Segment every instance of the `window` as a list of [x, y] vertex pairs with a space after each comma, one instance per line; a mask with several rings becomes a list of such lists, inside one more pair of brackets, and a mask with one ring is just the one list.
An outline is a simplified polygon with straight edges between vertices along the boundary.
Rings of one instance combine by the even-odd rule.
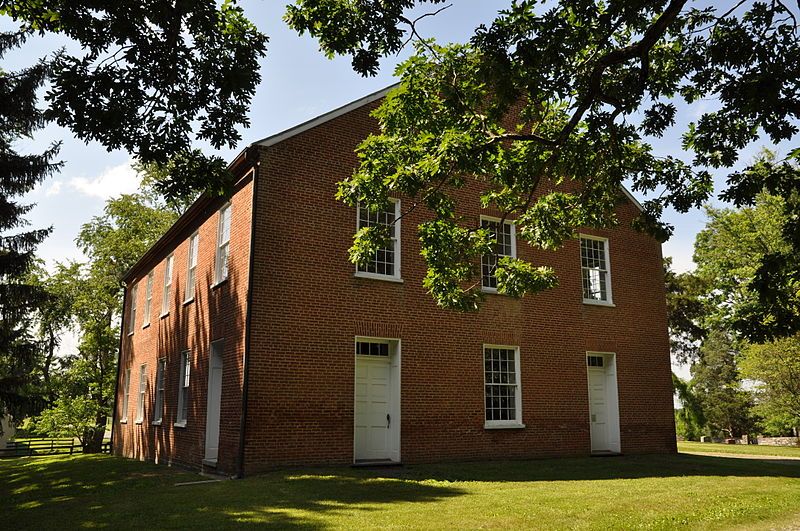
[[601, 356], [594, 356], [590, 355], [588, 356], [587, 357], [587, 366], [592, 367], [603, 367], [604, 365], [604, 358]]
[[169, 314], [170, 293], [172, 281], [172, 277], [174, 256], [170, 254], [165, 261], [164, 284], [162, 303], [162, 316]]
[[156, 390], [153, 417], [153, 424], [161, 424], [163, 417], [163, 410], [164, 398], [165, 382], [166, 360], [162, 357], [158, 362], [157, 366], [156, 385]]
[[491, 346], [484, 346], [485, 402], [485, 427], [523, 427], [521, 419], [520, 375], [519, 370], [519, 349], [515, 347]]
[[608, 249], [608, 239], [582, 235], [580, 239], [582, 273], [583, 295], [584, 303], [612, 304], [612, 297], [610, 281], [610, 273]]
[[217, 238], [217, 244], [215, 264], [215, 285], [228, 278], [228, 270], [229, 250], [231, 219], [231, 205], [228, 203], [219, 210], [219, 220]]
[[131, 370], [127, 369], [125, 372], [125, 378], [123, 386], [123, 399], [121, 417], [120, 422], [126, 423], [128, 419], [128, 415], [129, 395], [130, 388]]
[[180, 426], [185, 426], [188, 418], [189, 395], [190, 373], [190, 351], [186, 350], [181, 353], [181, 360], [179, 387], [178, 392], [178, 400], [177, 419], [176, 424]]
[[505, 256], [516, 257], [515, 226], [511, 221], [506, 221], [501, 224], [499, 219], [481, 217], [481, 227], [488, 229], [494, 234], [496, 239], [495, 254], [487, 255], [482, 256], [482, 286], [485, 291], [495, 292], [497, 289], [496, 266], [497, 268], [498, 257]]
[[194, 299], [195, 291], [196, 272], [198, 255], [198, 243], [199, 235], [196, 233], [190, 237], [189, 242], [187, 265], [188, 266], [185, 294], [185, 302], [188, 302]]
[[362, 341], [358, 341], [356, 345], [356, 354], [360, 355], [382, 357], [389, 357], [389, 346], [388, 342]]
[[137, 404], [137, 414], [136, 423], [138, 424], [142, 422], [144, 417], [144, 404], [146, 392], [147, 380], [146, 368], [147, 368], [146, 364], [141, 364], [140, 369], [139, 388]]
[[152, 301], [152, 293], [154, 272], [151, 270], [147, 276], [146, 289], [146, 303], [144, 309], [143, 329], [144, 328], [150, 325], [150, 317]]
[[383, 226], [389, 229], [390, 239], [387, 246], [377, 250], [372, 260], [364, 266], [357, 266], [357, 275], [400, 280], [400, 200], [390, 199], [389, 206], [384, 210], [374, 212], [369, 210], [365, 205], [359, 204], [357, 208], [357, 229], [374, 226]]
[[130, 314], [128, 324], [128, 335], [132, 335], [134, 332], [136, 317], [137, 303], [136, 299], [138, 294], [138, 284], [131, 287], [130, 294]]

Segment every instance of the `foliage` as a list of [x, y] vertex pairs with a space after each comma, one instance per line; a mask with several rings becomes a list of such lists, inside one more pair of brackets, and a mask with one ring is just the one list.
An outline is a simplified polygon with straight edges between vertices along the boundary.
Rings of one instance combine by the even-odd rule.
[[[60, 285], [60, 292], [70, 301], [69, 313], [80, 331], [79, 350], [64, 357], [55, 386], [59, 397], [53, 406], [44, 412], [39, 423], [40, 429], [45, 428], [53, 435], [61, 434], [51, 419], [71, 419], [66, 425], [81, 431], [83, 444], [90, 451], [99, 451], [104, 429], [113, 404], [123, 295], [122, 276], [177, 219], [178, 214], [151, 196], [132, 194], [109, 200], [102, 215], [94, 218], [82, 227], [76, 242], [88, 259], [87, 263], [59, 264], [51, 283]], [[94, 416], [91, 421], [86, 418], [91, 412]]]
[[723, 434], [727, 437], [737, 437], [753, 432], [756, 421], [751, 412], [753, 404], [752, 395], [743, 388], [737, 371], [736, 358], [738, 352], [731, 337], [724, 332], [712, 331], [702, 345], [700, 359], [691, 367], [692, 377], [692, 390], [698, 401], [712, 435], [717, 436]]
[[[762, 136], [775, 143], [795, 138], [800, 110], [800, 43], [795, 15], [783, 2], [738, 2], [725, 7], [693, 7], [688, 0], [558, 2], [514, 1], [492, 21], [477, 28], [468, 43], [440, 45], [419, 35], [417, 21], [407, 18], [408, 9], [440, 1], [354, 2], [347, 0], [297, 0], [285, 17], [291, 27], [316, 37], [326, 55], [351, 54], [356, 72], [374, 75], [381, 59], [414, 40], [415, 53], [396, 70], [401, 82], [374, 114], [382, 130], [359, 146], [360, 167], [340, 185], [339, 198], [351, 205], [357, 202], [378, 206], [397, 193], [411, 198], [406, 209], [427, 208], [434, 219], [419, 228], [429, 270], [425, 285], [441, 307], [473, 310], [481, 298], [473, 289], [477, 272], [472, 265], [486, 241], [470, 236], [478, 221], [460, 216], [454, 202], [458, 190], [477, 181], [484, 190], [482, 201], [516, 222], [520, 239], [550, 249], [573, 237], [578, 227], [615, 225], [620, 184], [630, 181], [634, 190], [652, 195], [635, 225], [664, 240], [673, 229], [659, 218], [667, 206], [683, 213], [706, 202], [714, 191], [710, 170], [733, 167], [741, 149]], [[732, 174], [721, 196], [740, 205], [752, 202], [766, 181], [771, 192], [786, 198], [798, 189], [797, 174], [781, 162]], [[691, 123], [681, 124], [683, 145], [692, 160], [657, 156], [651, 142], [663, 136], [681, 134], [676, 122], [677, 104], [713, 100], [717, 103]], [[796, 265], [784, 252], [778, 261], [764, 255], [761, 289], [800, 279]], [[518, 295], [547, 288], [553, 283], [537, 281], [537, 268], [525, 269], [521, 292], [499, 284], [499, 291]], [[373, 233], [358, 233], [353, 249], [372, 247]], [[439, 253], [441, 246], [456, 248], [459, 252]]]
[[229, 180], [224, 162], [218, 157], [207, 157], [192, 149], [193, 139], [208, 141], [214, 148], [233, 147], [241, 139], [237, 127], [250, 125], [247, 115], [250, 100], [260, 80], [258, 60], [264, 55], [267, 39], [245, 16], [234, 0], [217, 1], [125, 0], [112, 2], [41, 0], [21, 2], [1, 0], [0, 12], [18, 23], [24, 35], [54, 33], [68, 37], [81, 46], [76, 56], [62, 49], [53, 59], [51, 85], [46, 95], [49, 106], [47, 117], [68, 128], [81, 140], [98, 142], [108, 149], [124, 149], [146, 163], [168, 164], [173, 160], [179, 161], [162, 189], [170, 193], [208, 189], [217, 190]]
[[787, 427], [800, 429], [800, 335], [762, 344], [753, 344], [744, 349], [740, 361], [740, 370], [743, 377], [756, 382], [757, 395], [760, 411], [767, 421], [768, 429], [785, 432]]
[[671, 268], [671, 258], [667, 257], [664, 261], [665, 289], [667, 300], [667, 310], [671, 352], [676, 361], [680, 363], [686, 363], [696, 359], [699, 347], [706, 334], [704, 326], [704, 319], [709, 311], [709, 306], [703, 297], [709, 288], [709, 282], [705, 279], [692, 272], [676, 273]]
[[701, 401], [693, 391], [690, 383], [684, 381], [673, 373], [672, 375], [673, 387], [678, 398], [683, 408], [675, 410], [676, 426], [677, 435], [684, 438], [684, 440], [698, 440], [703, 433], [706, 424], [706, 420]]
[[99, 426], [95, 423], [99, 413], [98, 409], [100, 405], [89, 397], [85, 396], [70, 397], [61, 395], [56, 401], [52, 408], [45, 410], [38, 419], [36, 425], [38, 430], [46, 433], [54, 437], [77, 437], [84, 447], [96, 437], [96, 432], [99, 428], [101, 437], [105, 426]]
[[[40, 351], [29, 329], [32, 313], [43, 298], [41, 291], [25, 279], [33, 264], [35, 247], [49, 234], [50, 229], [19, 230], [27, 225], [24, 216], [33, 206], [18, 203], [17, 198], [28, 192], [59, 168], [60, 164], [54, 161], [59, 147], [56, 143], [40, 154], [23, 154], [16, 151], [15, 146], [20, 140], [31, 137], [44, 123], [44, 116], [37, 106], [37, 94], [50, 75], [50, 66], [44, 62], [39, 62], [29, 68], [14, 72], [0, 71], [0, 172], [0, 414], [8, 409], [16, 419], [37, 411], [42, 404], [35, 390], [37, 383], [33, 373], [39, 361]], [[20, 46], [26, 41], [23, 33], [0, 33], [0, 59], [12, 49]]]

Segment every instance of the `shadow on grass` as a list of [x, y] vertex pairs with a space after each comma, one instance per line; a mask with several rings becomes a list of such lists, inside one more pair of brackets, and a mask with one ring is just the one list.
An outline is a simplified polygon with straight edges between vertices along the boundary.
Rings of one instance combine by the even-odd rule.
[[800, 478], [800, 465], [737, 458], [680, 454], [597, 458], [560, 459], [502, 462], [449, 463], [378, 470], [340, 468], [278, 471], [241, 480], [176, 487], [175, 483], [205, 479], [193, 473], [107, 456], [32, 458], [0, 461], [0, 498], [6, 502], [6, 516], [20, 529], [87, 526], [98, 527], [145, 528], [181, 527], [210, 528], [262, 526], [316, 529], [333, 525], [345, 526], [353, 515], [384, 510], [397, 504], [426, 504], [468, 494], [469, 486], [454, 482], [539, 482], [688, 477], [692, 476]]

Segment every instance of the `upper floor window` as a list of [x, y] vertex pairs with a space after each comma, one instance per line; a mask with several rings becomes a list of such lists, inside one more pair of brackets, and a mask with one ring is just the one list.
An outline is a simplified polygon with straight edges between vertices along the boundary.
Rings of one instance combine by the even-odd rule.
[[138, 284], [133, 285], [130, 291], [130, 314], [128, 324], [128, 334], [130, 335], [134, 333], [136, 317], [137, 303], [138, 288]]
[[170, 295], [172, 281], [174, 256], [170, 253], [165, 262], [164, 285], [162, 300], [162, 315], [166, 315], [169, 311]]
[[587, 303], [612, 304], [612, 298], [608, 244], [608, 239], [593, 236], [581, 235], [580, 240], [582, 275], [583, 301]]
[[143, 310], [143, 327], [150, 325], [150, 320], [152, 301], [153, 280], [154, 276], [154, 271], [151, 270], [147, 275], [146, 286], [146, 295], [145, 306]]
[[485, 427], [522, 427], [521, 412], [519, 353], [518, 347], [491, 346], [485, 344], [484, 351], [485, 407]]
[[378, 211], [371, 211], [366, 205], [359, 204], [357, 208], [357, 229], [374, 226], [388, 226], [390, 238], [386, 247], [378, 249], [369, 263], [363, 266], [357, 266], [357, 275], [362, 276], [369, 276], [379, 278], [400, 279], [400, 201], [396, 199], [391, 199], [386, 209]]
[[510, 221], [505, 221], [501, 224], [499, 219], [485, 217], [481, 217], [481, 227], [488, 229], [494, 236], [495, 242], [495, 254], [483, 255], [481, 260], [482, 270], [482, 286], [485, 291], [493, 292], [497, 290], [497, 284], [496, 271], [498, 259], [503, 256], [516, 257], [515, 225]]
[[185, 302], [188, 302], [194, 299], [195, 292], [196, 274], [198, 255], [198, 249], [199, 237], [198, 233], [194, 233], [189, 240], [187, 263], [187, 275], [185, 293]]
[[231, 227], [231, 203], [226, 203], [219, 211], [219, 216], [217, 238], [217, 245], [215, 261], [215, 284], [223, 281], [228, 278], [229, 247]]

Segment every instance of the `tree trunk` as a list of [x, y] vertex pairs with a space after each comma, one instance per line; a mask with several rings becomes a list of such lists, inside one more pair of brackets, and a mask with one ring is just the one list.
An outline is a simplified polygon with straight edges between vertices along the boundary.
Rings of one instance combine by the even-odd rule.
[[83, 452], [87, 454], [92, 453], [100, 453], [102, 450], [102, 445], [104, 437], [107, 417], [104, 415], [98, 415], [96, 422], [96, 427], [93, 433], [84, 438]]

